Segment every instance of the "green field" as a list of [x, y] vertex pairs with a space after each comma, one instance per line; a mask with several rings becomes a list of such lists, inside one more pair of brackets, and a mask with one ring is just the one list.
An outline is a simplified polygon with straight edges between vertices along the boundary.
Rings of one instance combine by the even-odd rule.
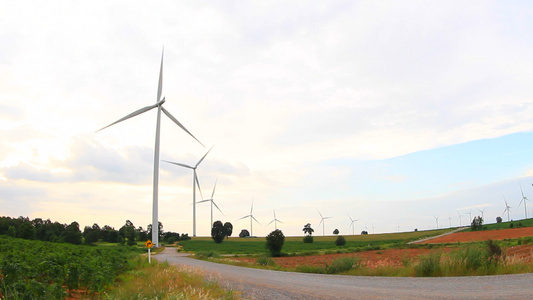
[[[350, 249], [353, 251], [364, 250], [402, 246], [411, 241], [448, 232], [453, 229], [442, 229], [438, 230], [411, 232], [381, 234], [359, 235], [352, 235], [344, 236], [346, 240], [346, 245], [342, 247], [336, 247], [335, 242], [337, 236], [314, 236], [314, 243], [303, 243], [303, 237], [286, 237], [283, 247], [283, 252], [291, 254], [305, 254], [310, 252], [323, 251], [330, 251], [340, 249]], [[209, 237], [196, 237], [187, 241], [181, 241], [180, 244], [185, 252], [196, 252], [213, 251], [222, 254], [263, 254], [266, 252], [265, 243], [266, 241], [264, 237], [252, 238], [245, 238], [231, 237], [218, 245]]]
[[[529, 219], [525, 219], [519, 220], [506, 222], [487, 224], [483, 225], [483, 230], [490, 230], [507, 229], [511, 228], [528, 227], [533, 227], [533, 218], [527, 218]], [[513, 227], [511, 227], [511, 224], [513, 224]]]

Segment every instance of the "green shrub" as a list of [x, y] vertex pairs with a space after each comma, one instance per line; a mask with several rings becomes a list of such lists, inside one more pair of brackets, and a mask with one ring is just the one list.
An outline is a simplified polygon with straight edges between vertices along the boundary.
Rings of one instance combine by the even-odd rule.
[[271, 256], [276, 257], [281, 256], [281, 250], [284, 243], [285, 237], [282, 232], [281, 230], [277, 229], [273, 231], [266, 237], [266, 247], [270, 252]]
[[355, 257], [342, 257], [335, 260], [329, 265], [326, 264], [326, 266], [324, 270], [326, 274], [334, 274], [339, 273], [346, 272], [359, 267], [359, 260]]
[[440, 263], [441, 255], [440, 253], [434, 252], [427, 256], [421, 258], [418, 264], [414, 267], [416, 275], [417, 276], [421, 277], [436, 276], [440, 275], [440, 271], [441, 267]]
[[265, 266], [272, 266], [276, 265], [275, 261], [272, 259], [268, 257], [262, 256], [264, 257], [259, 257], [256, 261], [257, 264]]
[[303, 240], [304, 243], [313, 243], [314, 239], [313, 240], [313, 236], [308, 235], [304, 237]]
[[338, 236], [335, 242], [336, 245], [339, 246], [344, 246], [346, 243], [346, 241], [344, 237], [342, 236]]

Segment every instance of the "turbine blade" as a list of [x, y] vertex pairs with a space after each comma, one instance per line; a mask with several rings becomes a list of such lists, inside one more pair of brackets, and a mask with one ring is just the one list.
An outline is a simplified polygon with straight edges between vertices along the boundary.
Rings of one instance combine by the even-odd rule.
[[96, 131], [97, 132], [98, 132], [111, 126], [128, 119], [143, 113], [148, 111], [158, 106], [158, 104], [154, 104], [156, 105], [147, 106], [131, 113], [120, 119]]
[[257, 222], [257, 223], [261, 225], [261, 223], [257, 221], [257, 219], [253, 216], [250, 217]]
[[242, 217], [236, 220], [240, 220], [251, 216], [249, 215]]
[[271, 225], [270, 224], [275, 221], [275, 219], [271, 221], [265, 226]]
[[205, 153], [205, 154], [197, 163], [195, 166], [196, 167], [200, 164], [212, 149], [213, 149], [214, 145]]
[[176, 165], [187, 168], [192, 169], [194, 169], [194, 167], [184, 164], [180, 163], [172, 162], [171, 161], [161, 160], [164, 162]]
[[322, 219], [323, 217], [319, 211], [317, 209], [317, 211], [321, 217]]
[[197, 174], [195, 169], [193, 169], [194, 173], [194, 178], [197, 186], [200, 193], [200, 198], [203, 199], [203, 194], [202, 194], [198, 178]]
[[171, 114], [165, 108], [161, 106], [162, 111], [176, 124], [180, 127], [192, 137], [199, 143], [204, 147], [206, 147], [193, 135]]
[[196, 202], [197, 204], [207, 202], [213, 200], [211, 199], [206, 199]]
[[318, 226], [320, 226], [322, 223], [324, 219], [321, 219], [321, 220]]
[[160, 69], [159, 80], [158, 84], [157, 99], [156, 101], [159, 101], [161, 98], [162, 89], [163, 73], [163, 63], [164, 49], [163, 47], [162, 53]]
[[213, 200], [215, 191], [217, 183], [218, 178], [215, 182], [214, 187], [213, 189], [211, 198], [212, 198]]
[[284, 224], [285, 223], [281, 221], [276, 219], [276, 221]]
[[220, 212], [224, 215], [224, 214], [218, 206], [214, 201], [212, 198], [211, 201], [213, 204], [219, 211]]
[[253, 200], [251, 206], [250, 217], [252, 215], [253, 209]]

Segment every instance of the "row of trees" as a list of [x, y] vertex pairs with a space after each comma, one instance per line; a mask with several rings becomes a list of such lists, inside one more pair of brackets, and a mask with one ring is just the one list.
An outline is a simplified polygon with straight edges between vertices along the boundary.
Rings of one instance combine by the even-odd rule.
[[[70, 224], [62, 224], [58, 222], [53, 222], [49, 219], [45, 220], [38, 218], [31, 220], [27, 217], [21, 217], [18, 218], [0, 217], [0, 234], [20, 238], [31, 240], [37, 240], [53, 242], [64, 242], [74, 244], [93, 244], [99, 241], [122, 244], [135, 245], [137, 241], [146, 241], [151, 237], [152, 231], [152, 227], [150, 223], [145, 231], [142, 226], [136, 227], [130, 220], [126, 220], [125, 224], [118, 230], [110, 226], [106, 225], [102, 227], [95, 223], [91, 226], [86, 226], [82, 233], [78, 223], [74, 221]], [[163, 224], [159, 221], [159, 239], [166, 243], [173, 243], [180, 240], [189, 240], [188, 234], [181, 234], [169, 231], [165, 232], [163, 229]]]

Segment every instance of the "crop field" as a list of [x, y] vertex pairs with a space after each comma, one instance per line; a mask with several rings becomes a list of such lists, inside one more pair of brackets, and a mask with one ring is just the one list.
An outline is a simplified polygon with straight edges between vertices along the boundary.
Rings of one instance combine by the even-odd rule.
[[530, 219], [525, 219], [514, 221], [505, 222], [488, 224], [484, 224], [483, 227], [484, 230], [492, 230], [507, 229], [511, 228], [528, 227], [533, 227], [533, 218], [528, 218]]
[[117, 276], [128, 269], [128, 259], [139, 254], [141, 249], [133, 247], [98, 247], [84, 246], [18, 239], [0, 235], [0, 298], [15, 299], [61, 299], [73, 292], [94, 296], [113, 284]]
[[[181, 241], [180, 244], [185, 252], [193, 252], [214, 251], [223, 254], [264, 254], [266, 251], [264, 237], [250, 238], [245, 238], [231, 237], [225, 240], [221, 243], [217, 244], [209, 237], [197, 237], [187, 241]], [[442, 229], [438, 230], [412, 232], [381, 234], [359, 235], [352, 235], [344, 236], [346, 240], [346, 245], [342, 248], [350, 248], [362, 250], [368, 250], [403, 245], [408, 242], [426, 237], [442, 234], [450, 231], [452, 229]], [[283, 247], [284, 252], [292, 254], [305, 254], [311, 252], [334, 250], [338, 248], [335, 244], [336, 236], [314, 236], [314, 243], [303, 243], [303, 237], [286, 237]]]

